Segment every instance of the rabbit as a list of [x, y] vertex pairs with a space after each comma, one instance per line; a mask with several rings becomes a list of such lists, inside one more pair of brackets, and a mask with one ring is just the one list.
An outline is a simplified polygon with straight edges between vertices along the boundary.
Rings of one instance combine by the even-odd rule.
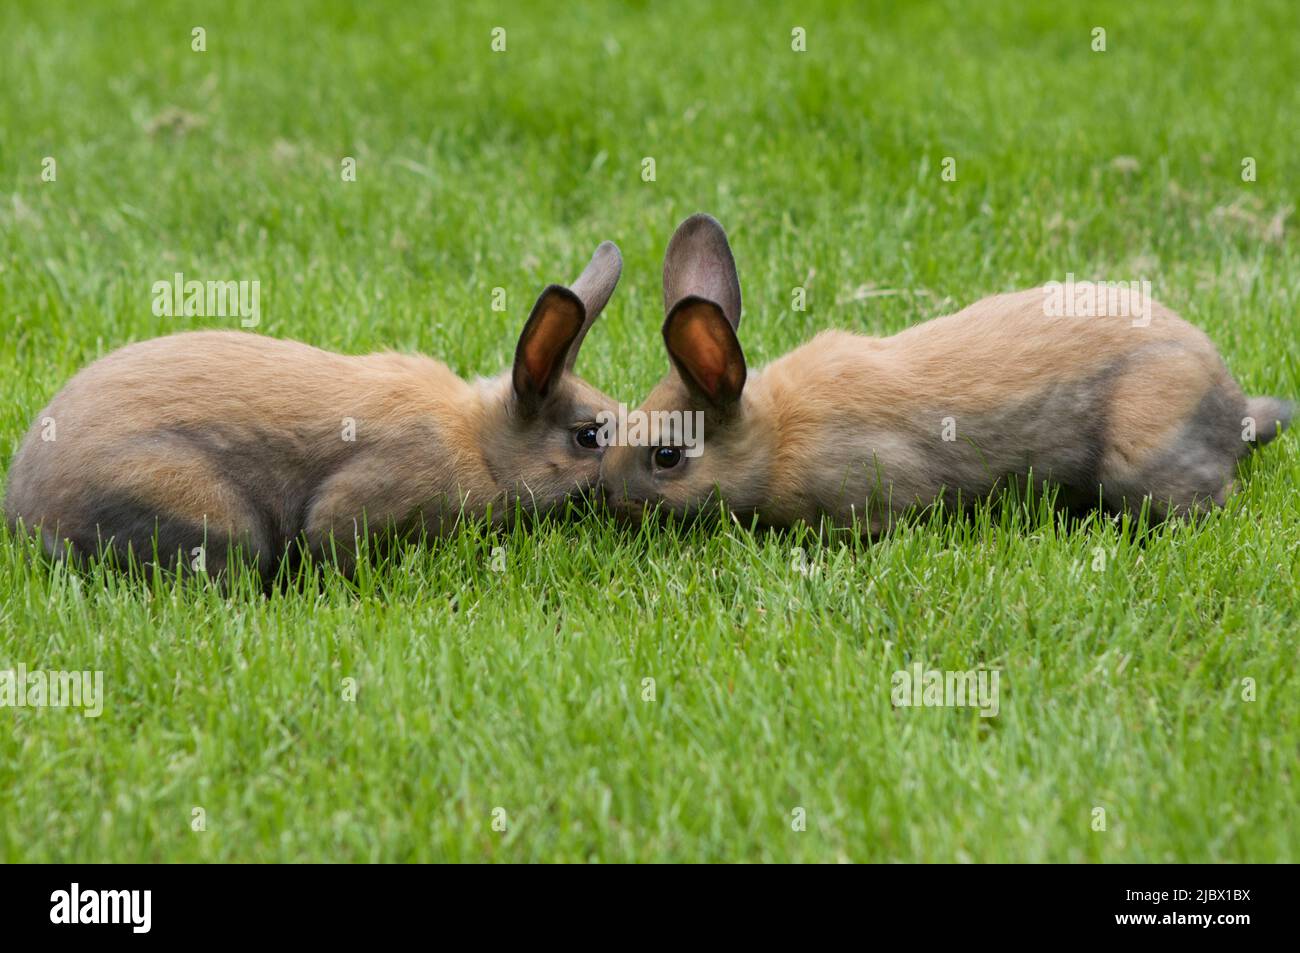
[[[1048, 481], [1057, 488], [1057, 502], [1072, 509], [1138, 513], [1147, 499], [1153, 519], [1202, 512], [1223, 503], [1233, 487], [1236, 462], [1256, 443], [1268, 443], [1292, 418], [1293, 404], [1271, 397], [1245, 398], [1206, 335], [1163, 306], [1150, 302], [1149, 323], [1116, 317], [1049, 317], [1046, 303], [1050, 288], [998, 295], [883, 339], [831, 329], [751, 374], [736, 334], [741, 316], [741, 287], [725, 232], [715, 218], [699, 213], [681, 223], [664, 254], [664, 339], [672, 369], [639, 408], [645, 418], [663, 420], [671, 432], [651, 446], [634, 446], [625, 436], [602, 459], [601, 478], [607, 500], [617, 514], [638, 519], [653, 510], [686, 518], [723, 502], [735, 516], [770, 528], [810, 525], [877, 538], [902, 511], [942, 501], [967, 506], [1014, 482], [1039, 489]], [[695, 414], [703, 426], [695, 453], [681, 445], [682, 418]]]
[[551, 284], [539, 296], [517, 342], [512, 370], [468, 383], [432, 358], [394, 353], [347, 356], [243, 331], [194, 331], [127, 345], [79, 372], [37, 417], [12, 463], [4, 509], [10, 527], [37, 528], [50, 555], [94, 556], [103, 544], [117, 557], [193, 569], [217, 576], [227, 570], [233, 546], [241, 546], [263, 580], [303, 543], [318, 557], [333, 558], [346, 574], [355, 570], [355, 543], [361, 534], [443, 534], [462, 516], [505, 518], [518, 504], [537, 513], [595, 486], [602, 453], [594, 418], [613, 402], [572, 373], [579, 347], [615, 288], [623, 265], [616, 245], [604, 242], [571, 288]]

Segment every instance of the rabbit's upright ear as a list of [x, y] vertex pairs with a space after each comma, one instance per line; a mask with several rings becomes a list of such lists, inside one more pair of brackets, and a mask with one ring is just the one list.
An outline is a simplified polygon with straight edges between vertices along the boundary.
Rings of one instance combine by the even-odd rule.
[[598, 246], [585, 270], [572, 285], [572, 290], [583, 303], [586, 314], [581, 330], [569, 349], [565, 364], [565, 369], [572, 370], [581, 345], [588, 331], [602, 311], [614, 291], [621, 273], [622, 261], [618, 247], [613, 242], [605, 241]]
[[696, 296], [688, 296], [677, 303], [665, 321], [663, 333], [667, 350], [683, 380], [692, 391], [719, 409], [730, 408], [741, 397], [747, 374], [745, 358], [733, 327], [718, 303]]
[[582, 301], [573, 291], [558, 285], [550, 285], [540, 295], [518, 340], [512, 373], [513, 388], [516, 396], [526, 411], [534, 410], [551, 391], [563, 372], [567, 356], [576, 348], [576, 344], [584, 330], [587, 315]]
[[717, 220], [705, 213], [696, 213], [681, 223], [672, 237], [665, 253], [663, 276], [665, 316], [669, 315], [683, 298], [694, 296], [715, 302], [734, 332], [738, 328], [741, 316], [741, 291], [734, 259], [724, 230]]
[[729, 406], [740, 398], [747, 374], [744, 356], [736, 334], [741, 315], [741, 293], [735, 262], [724, 230], [716, 219], [699, 212], [680, 223], [665, 252], [663, 275], [665, 318], [663, 334], [668, 353], [684, 382], [699, 396], [721, 409]]

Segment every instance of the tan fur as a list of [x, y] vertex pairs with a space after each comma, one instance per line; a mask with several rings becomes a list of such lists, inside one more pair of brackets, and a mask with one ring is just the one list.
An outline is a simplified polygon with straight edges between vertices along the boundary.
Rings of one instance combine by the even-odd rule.
[[[82, 556], [109, 542], [147, 559], [148, 529], [156, 524], [159, 547], [211, 545], [209, 568], [224, 566], [226, 545], [242, 544], [266, 571], [302, 537], [316, 553], [336, 552], [347, 569], [360, 531], [443, 534], [463, 516], [507, 518], [516, 504], [541, 512], [596, 482], [601, 450], [577, 446], [573, 431], [615, 404], [570, 372], [574, 351], [618, 279], [618, 251], [606, 243], [593, 259], [598, 275], [583, 274], [593, 308], [567, 289], [548, 288], [527, 324], [513, 371], [467, 383], [436, 359], [392, 353], [346, 356], [253, 333], [214, 331], [184, 333], [126, 346], [84, 369], [40, 412], [13, 462], [4, 508], [11, 524], [41, 529], [48, 549], [58, 554], [68, 542]], [[45, 420], [54, 420], [55, 440], [42, 440]]]
[[[966, 504], [1028, 477], [1064, 487], [1066, 502], [1095, 505], [1104, 491], [1106, 505], [1136, 510], [1148, 496], [1157, 515], [1196, 511], [1227, 498], [1237, 458], [1250, 448], [1238, 435], [1246, 401], [1206, 335], [1154, 301], [1148, 323], [1125, 316], [1050, 317], [1044, 288], [992, 297], [882, 340], [830, 330], [756, 372], [747, 372], [733, 332], [739, 323], [739, 305], [712, 304], [711, 289], [730, 295], [735, 277], [717, 275], [732, 260], [720, 225], [697, 215], [682, 225], [669, 253], [708, 259], [706, 269], [665, 262], [665, 275], [705, 273], [711, 288], [666, 283], [664, 338], [676, 366], [638, 409], [645, 411], [697, 410], [705, 414], [704, 453], [660, 470], [650, 448], [612, 448], [602, 465], [602, 479], [613, 505], [638, 514], [655, 505], [689, 516], [721, 495], [731, 508], [773, 526], [827, 520], [838, 527], [857, 523], [874, 534], [905, 508], [961, 498]], [[719, 371], [718, 342], [730, 342], [730, 370]], [[728, 376], [741, 382], [741, 388], [713, 384]], [[945, 420], [955, 425], [955, 440], [944, 439]], [[708, 320], [711, 332], [693, 326]]]

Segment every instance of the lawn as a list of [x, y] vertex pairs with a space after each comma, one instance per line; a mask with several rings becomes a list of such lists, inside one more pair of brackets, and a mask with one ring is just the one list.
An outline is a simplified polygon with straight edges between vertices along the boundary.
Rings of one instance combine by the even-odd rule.
[[[237, 327], [239, 319], [155, 316], [151, 286], [174, 276], [261, 282], [261, 333], [351, 353], [390, 348], [431, 353], [465, 376], [500, 371], [539, 289], [574, 278], [599, 240], [617, 240], [626, 258], [622, 284], [584, 347], [578, 369], [595, 385], [634, 406], [664, 371], [660, 265], [673, 226], [699, 209], [727, 225], [746, 292], [741, 338], [755, 367], [830, 326], [884, 335], [995, 293], [1074, 276], [1151, 281], [1156, 296], [1209, 333], [1247, 392], [1300, 396], [1300, 250], [1293, 230], [1300, 169], [1300, 9], [1293, 3], [628, 4], [60, 3], [24, 1], [0, 6], [0, 468], [42, 406], [80, 366], [126, 343], [196, 327]], [[730, 522], [634, 530], [586, 510], [524, 530], [467, 526], [450, 539], [274, 594], [66, 572], [29, 559], [24, 543], [0, 532], [0, 668], [103, 671], [103, 716], [51, 708], [0, 708], [0, 860], [15, 861], [1300, 861], [1300, 674], [1300, 440], [1290, 433], [1252, 458], [1231, 505], [1199, 524], [1140, 528], [1096, 517], [1074, 524], [1033, 503], [987, 507], [972, 519], [918, 518], [873, 545], [823, 544], [809, 535], [761, 535]], [[927, 669], [999, 671], [1000, 710], [894, 707], [891, 676], [919, 662]]]

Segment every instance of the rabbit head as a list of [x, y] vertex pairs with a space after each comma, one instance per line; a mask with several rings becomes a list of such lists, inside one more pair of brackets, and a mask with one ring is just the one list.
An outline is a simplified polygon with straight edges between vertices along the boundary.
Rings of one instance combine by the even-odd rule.
[[602, 461], [602, 482], [608, 501], [618, 514], [638, 516], [654, 510], [689, 518], [722, 498], [732, 509], [743, 511], [764, 500], [770, 479], [772, 452], [770, 431], [754, 422], [761, 410], [745, 399], [746, 361], [736, 334], [741, 314], [741, 293], [735, 264], [723, 227], [709, 215], [696, 214], [679, 225], [666, 250], [663, 275], [665, 316], [663, 335], [672, 369], [628, 420], [644, 421], [643, 432], [656, 435], [652, 440], [634, 440], [624, 432]]
[[607, 240], [597, 248], [589, 264], [570, 288], [551, 284], [538, 298], [518, 340], [512, 369], [486, 383], [495, 399], [488, 401], [488, 418], [479, 425], [484, 461], [506, 491], [506, 503], [520, 502], [526, 509], [541, 511], [596, 486], [604, 447], [597, 439], [597, 415], [616, 407], [614, 401], [572, 372], [582, 341], [609, 299], [619, 279], [622, 263], [618, 248]]

